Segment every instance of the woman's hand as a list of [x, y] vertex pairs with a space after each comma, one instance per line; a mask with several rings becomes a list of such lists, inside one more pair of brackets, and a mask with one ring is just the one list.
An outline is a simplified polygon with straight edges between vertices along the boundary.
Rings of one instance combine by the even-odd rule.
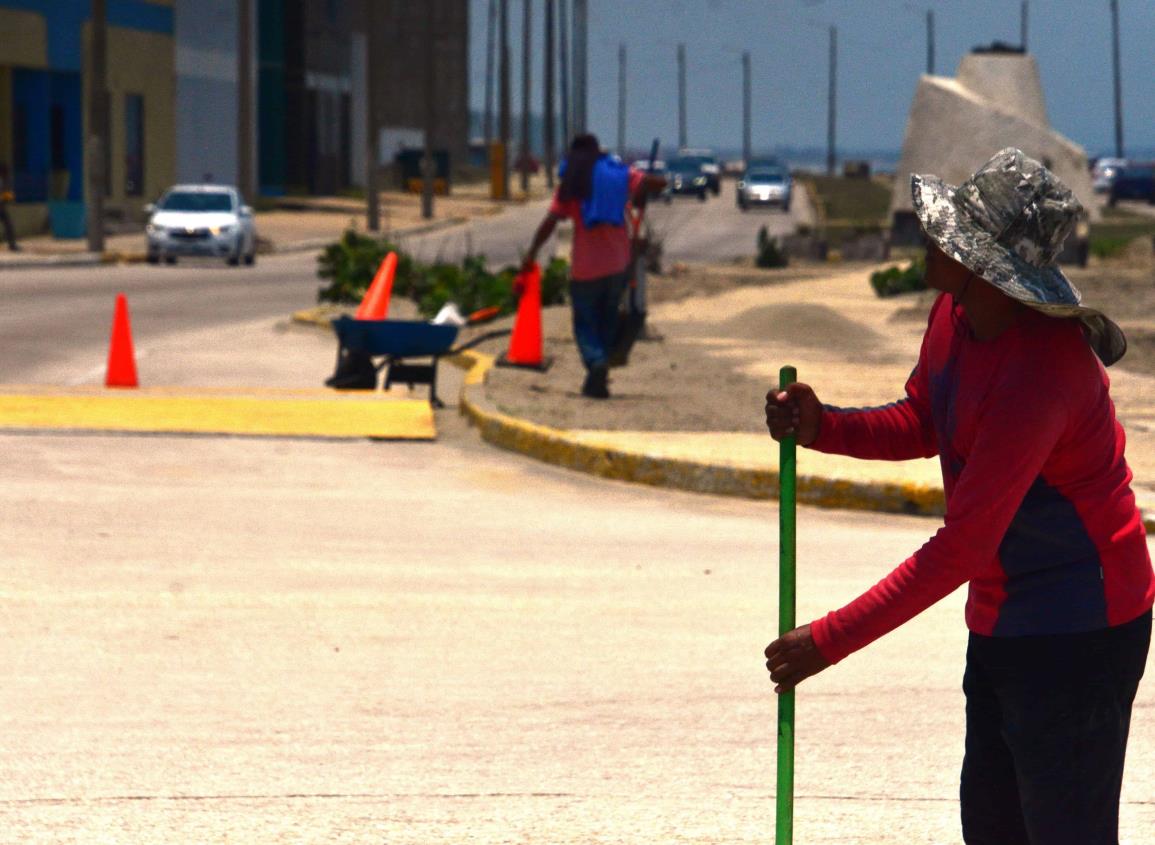
[[819, 433], [822, 411], [822, 406], [812, 388], [808, 385], [801, 383], [791, 383], [785, 390], [773, 389], [766, 394], [765, 414], [767, 427], [772, 437], [779, 441], [788, 436], [796, 435], [798, 445], [807, 446], [816, 440]]
[[774, 691], [779, 694], [793, 690], [802, 681], [818, 673], [831, 665], [820, 652], [815, 644], [810, 631], [808, 624], [788, 632], [765, 648], [766, 664], [772, 681], [776, 684]]

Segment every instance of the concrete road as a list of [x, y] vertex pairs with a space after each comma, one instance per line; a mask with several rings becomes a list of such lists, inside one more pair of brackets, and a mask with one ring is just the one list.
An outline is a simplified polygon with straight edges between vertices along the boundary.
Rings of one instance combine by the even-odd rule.
[[[0, 536], [5, 552], [0, 629], [0, 843], [202, 842], [269, 843], [755, 843], [774, 836], [775, 704], [759, 655], [776, 625], [776, 510], [773, 505], [666, 492], [592, 480], [486, 450], [448, 414], [442, 443], [429, 445], [155, 437], [0, 436], [6, 457]], [[962, 732], [963, 596], [956, 594], [897, 633], [806, 684], [797, 698], [796, 841], [810, 843], [958, 843], [955, 801]], [[851, 598], [922, 541], [933, 527], [927, 520], [802, 509], [799, 520], [799, 619], [808, 619]], [[1136, 713], [1122, 841], [1139, 845], [1155, 827], [1155, 686], [1147, 683]]]

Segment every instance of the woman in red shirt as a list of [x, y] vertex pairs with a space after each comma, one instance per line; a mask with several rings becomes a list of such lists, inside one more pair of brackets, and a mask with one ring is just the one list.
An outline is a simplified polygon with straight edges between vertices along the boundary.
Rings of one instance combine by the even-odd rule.
[[1081, 305], [1079, 294], [1054, 261], [1082, 209], [1067, 187], [1038, 162], [1011, 148], [1001, 151], [957, 189], [932, 176], [912, 177], [913, 200], [928, 243], [925, 284], [940, 291], [904, 399], [881, 408], [844, 409], [821, 405], [811, 387], [799, 383], [766, 395], [766, 424], [775, 439], [793, 434], [804, 447], [863, 458], [898, 460], [939, 455], [947, 503], [945, 524], [925, 545], [853, 602], [777, 639], [764, 651], [776, 692], [786, 691], [897, 627], [962, 585], [969, 584], [965, 617], [970, 633], [964, 682], [967, 728], [960, 794], [964, 840], [972, 845], [1081, 845], [1117, 843], [1118, 809], [1131, 709], [1149, 649], [1155, 579], [1124, 453], [1124, 433], [1114, 414], [1106, 370], [1126, 352], [1125, 335], [1107, 316]]

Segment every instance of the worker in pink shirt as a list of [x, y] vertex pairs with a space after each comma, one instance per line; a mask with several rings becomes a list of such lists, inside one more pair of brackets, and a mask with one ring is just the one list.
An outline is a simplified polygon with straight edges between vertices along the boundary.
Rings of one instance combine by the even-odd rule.
[[538, 227], [523, 262], [523, 270], [536, 263], [538, 253], [561, 220], [572, 220], [573, 231], [569, 290], [572, 310], [574, 336], [587, 374], [582, 387], [582, 395], [603, 400], [609, 397], [608, 382], [609, 356], [617, 328], [619, 303], [628, 279], [632, 257], [630, 235], [627, 225], [627, 207], [644, 205], [648, 195], [664, 187], [664, 177], [644, 174], [601, 151], [597, 138], [590, 133], [574, 137], [567, 157], [560, 168], [561, 180], [547, 213]]
[[778, 638], [765, 649], [766, 664], [778, 692], [786, 691], [886, 634], [965, 584], [968, 589], [965, 618], [970, 633], [962, 688], [966, 699], [966, 733], [960, 792], [963, 837], [967, 845], [1116, 845], [1120, 794], [1132, 706], [1149, 651], [1155, 582], [1143, 523], [1132, 491], [1123, 430], [1116, 418], [1106, 369], [1127, 350], [1122, 330], [1102, 313], [1086, 306], [1055, 260], [1082, 210], [1070, 190], [1040, 163], [1008, 147], [956, 188], [931, 175], [912, 177], [913, 203], [927, 241], [926, 285], [941, 292], [930, 313], [918, 361], [901, 400], [878, 408], [842, 408], [822, 405], [811, 387], [797, 383], [766, 394], [766, 423], [775, 440], [793, 434], [800, 445], [825, 452], [886, 461], [939, 456], [946, 495], [945, 524], [920, 548], [852, 602]]

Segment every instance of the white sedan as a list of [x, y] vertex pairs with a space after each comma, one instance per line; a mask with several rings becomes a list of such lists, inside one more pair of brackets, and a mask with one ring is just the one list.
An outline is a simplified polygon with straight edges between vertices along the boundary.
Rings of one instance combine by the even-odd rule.
[[230, 265], [252, 265], [255, 260], [257, 238], [252, 209], [244, 203], [238, 191], [229, 185], [173, 185], [157, 202], [145, 207], [149, 217], [146, 227], [147, 259], [150, 263], [175, 263], [178, 256], [191, 256], [225, 258]]

